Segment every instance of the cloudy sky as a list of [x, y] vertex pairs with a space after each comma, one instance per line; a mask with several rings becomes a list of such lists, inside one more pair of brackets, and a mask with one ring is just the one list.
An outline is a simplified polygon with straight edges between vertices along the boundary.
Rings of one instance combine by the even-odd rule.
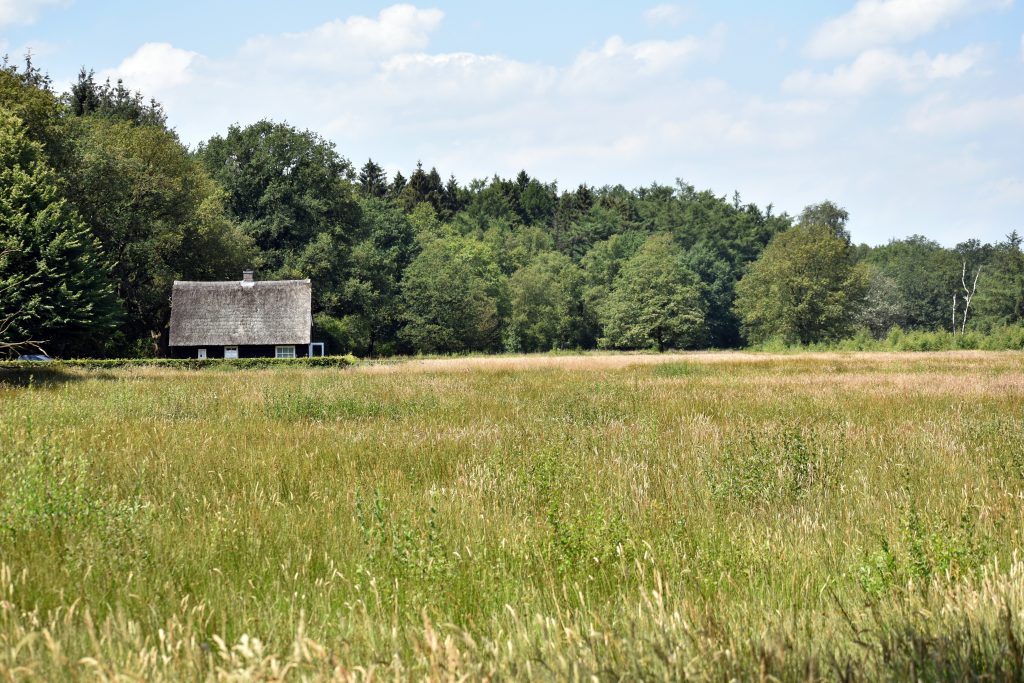
[[560, 186], [686, 182], [793, 213], [810, 203], [829, 198], [849, 209], [854, 240], [875, 243], [919, 232], [949, 245], [973, 236], [993, 241], [1024, 225], [1024, 11], [1014, 0], [813, 0], [767, 3], [717, 1], [659, 4], [524, 0], [515, 2], [447, 1], [399, 4], [318, 0], [285, 2], [234, 0], [116, 3], [93, 0], [0, 0], [0, 50], [17, 57], [30, 47], [38, 64], [63, 86], [85, 65], [162, 100], [181, 138], [192, 146], [236, 122], [245, 124], [267, 116], [318, 131], [358, 166], [370, 156], [392, 171], [412, 169], [418, 159], [462, 180], [523, 170]]

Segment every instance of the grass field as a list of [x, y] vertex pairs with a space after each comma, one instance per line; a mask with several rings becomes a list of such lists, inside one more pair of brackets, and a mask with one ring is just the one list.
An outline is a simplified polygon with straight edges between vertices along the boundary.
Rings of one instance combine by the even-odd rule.
[[65, 371], [55, 376], [0, 385], [0, 679], [128, 679], [634, 679], [1022, 680], [1024, 665], [1024, 353], [959, 352], [934, 354], [733, 354], [569, 356], [417, 361], [339, 369]]

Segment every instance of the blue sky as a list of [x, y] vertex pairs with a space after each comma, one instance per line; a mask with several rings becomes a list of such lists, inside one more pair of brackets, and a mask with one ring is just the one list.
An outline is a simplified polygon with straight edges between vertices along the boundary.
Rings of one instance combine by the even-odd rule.
[[84, 65], [158, 98], [184, 141], [193, 146], [235, 122], [245, 124], [267, 116], [320, 132], [358, 166], [370, 155], [390, 170], [410, 170], [418, 159], [462, 180], [525, 170], [564, 188], [579, 185], [672, 183], [679, 177], [696, 186], [795, 213], [807, 204], [829, 198], [849, 209], [854, 240], [876, 244], [918, 232], [948, 245], [972, 237], [996, 241], [1012, 229], [1024, 229], [1024, 9], [1012, 0], [829, 0], [764, 3], [423, 2], [419, 3], [184, 1], [169, 3], [120, 3], [79, 0], [0, 0], [0, 49], [16, 57], [31, 47], [37, 63], [63, 85]]

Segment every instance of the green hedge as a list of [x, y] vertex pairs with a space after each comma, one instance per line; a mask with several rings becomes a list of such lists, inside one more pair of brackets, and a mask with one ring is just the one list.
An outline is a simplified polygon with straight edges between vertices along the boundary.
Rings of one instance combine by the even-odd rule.
[[892, 328], [885, 338], [876, 339], [866, 330], [859, 330], [850, 338], [805, 346], [791, 345], [775, 340], [752, 346], [750, 350], [774, 352], [825, 351], [908, 351], [913, 352], [963, 350], [1024, 350], [1024, 325], [1011, 325], [992, 329], [987, 332], [969, 331], [965, 334], [954, 334], [948, 331], [929, 331], [913, 330], [905, 331], [897, 327]]
[[182, 359], [161, 358], [141, 359], [81, 359], [46, 361], [0, 361], [0, 369], [21, 370], [59, 369], [64, 368], [107, 369], [134, 367], [163, 367], [192, 370], [215, 368], [242, 369], [251, 369], [275, 367], [348, 367], [356, 362], [355, 356], [347, 355], [289, 359], [263, 358], [222, 359], [198, 359], [194, 358]]

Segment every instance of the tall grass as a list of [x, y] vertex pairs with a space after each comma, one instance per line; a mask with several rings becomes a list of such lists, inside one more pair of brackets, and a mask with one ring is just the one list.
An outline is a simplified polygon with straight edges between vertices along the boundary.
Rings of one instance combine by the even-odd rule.
[[0, 679], [484, 678], [713, 679], [1010, 679], [1024, 675], [1024, 564], [1018, 556], [1024, 527], [1024, 354], [962, 354], [767, 356], [602, 357], [403, 365], [346, 370], [282, 368], [223, 374], [158, 368], [113, 370], [101, 375], [73, 370], [46, 384], [0, 385]]

